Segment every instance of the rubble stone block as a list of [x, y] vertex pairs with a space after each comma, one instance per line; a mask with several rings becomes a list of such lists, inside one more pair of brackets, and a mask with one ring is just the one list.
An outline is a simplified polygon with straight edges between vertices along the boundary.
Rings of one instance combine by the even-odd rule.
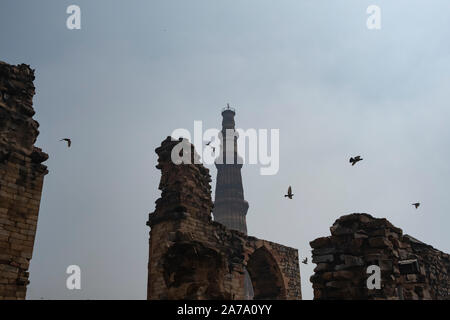
[[371, 238], [367, 241], [369, 241], [370, 246], [378, 248], [383, 247], [388, 247], [392, 246], [391, 242], [386, 239], [387, 238], [381, 237], [373, 237], [375, 238]]
[[[313, 262], [318, 264], [314, 270], [315, 274], [310, 277], [314, 290], [314, 299], [351, 299], [392, 300], [415, 299], [433, 299], [450, 300], [450, 256], [408, 235], [403, 235], [402, 230], [393, 226], [387, 219], [378, 219], [366, 214], [350, 214], [342, 217], [335, 221], [331, 229], [332, 236], [319, 238], [310, 242], [312, 248]], [[380, 267], [382, 288], [378, 290], [369, 290], [365, 287], [368, 276], [366, 268], [371, 265], [376, 265]], [[324, 258], [326, 252], [335, 254], [335, 258], [331, 262]], [[353, 234], [348, 234], [348, 230], [354, 230]], [[331, 275], [330, 270], [335, 270]]]
[[310, 246], [315, 249], [317, 249], [329, 246], [331, 244], [330, 237], [320, 237], [322, 238], [318, 238], [310, 242]]
[[314, 256], [313, 257], [313, 263], [333, 262], [334, 258], [333, 255], [329, 254], [328, 255]]

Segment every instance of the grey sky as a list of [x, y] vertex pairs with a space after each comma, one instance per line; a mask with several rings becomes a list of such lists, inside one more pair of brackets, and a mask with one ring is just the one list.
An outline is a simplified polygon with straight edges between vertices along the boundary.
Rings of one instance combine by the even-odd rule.
[[[204, 128], [221, 127], [220, 109], [229, 101], [237, 110], [236, 121], [239, 128], [280, 129], [280, 170], [276, 176], [261, 176], [257, 165], [247, 165], [242, 169], [245, 194], [250, 206], [247, 218], [249, 234], [298, 248], [301, 257], [310, 256], [309, 241], [329, 234], [329, 228], [340, 215], [364, 211], [378, 217], [385, 217], [405, 232], [446, 252], [450, 252], [449, 230], [450, 142], [450, 25], [448, 0], [292, 1], [243, 0], [239, 1], [117, 1], [43, 1], [3, 0], [0, 4], [0, 59], [12, 64], [26, 63], [35, 68], [37, 93], [34, 102], [41, 133], [37, 142], [50, 156], [47, 163], [50, 173], [45, 177], [35, 248], [30, 270], [29, 299], [99, 299], [144, 299], [146, 295], [148, 240], [147, 214], [154, 209], [160, 174], [156, 167], [155, 147], [176, 128], [193, 129], [193, 120], [202, 120]], [[80, 265], [82, 272], [82, 291], [70, 291], [65, 288], [66, 268], [72, 264]], [[82, 11], [82, 30], [66, 30], [66, 7], [71, 4], [79, 4]], [[366, 28], [366, 9], [371, 3], [381, 6], [382, 29], [374, 32]], [[309, 279], [314, 265], [301, 264], [303, 298], [312, 299], [312, 291]], [[352, 169], [348, 162], [349, 157], [360, 153], [365, 159]], [[282, 196], [291, 183], [295, 199], [289, 202]], [[69, 149], [58, 139], [70, 136], [74, 145]], [[417, 212], [410, 203], [423, 202]], [[216, 170], [211, 168], [214, 188]]]

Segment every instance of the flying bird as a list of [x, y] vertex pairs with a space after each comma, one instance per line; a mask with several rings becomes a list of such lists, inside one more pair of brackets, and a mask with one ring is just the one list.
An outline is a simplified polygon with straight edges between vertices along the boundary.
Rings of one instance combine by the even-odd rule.
[[363, 160], [360, 156], [356, 156], [356, 157], [353, 158], [352, 156], [349, 161], [351, 164], [352, 162], [352, 166], [353, 166], [358, 162]]
[[293, 199], [292, 198], [294, 194], [292, 194], [292, 189], [290, 185], [288, 189], [286, 196], [285, 194], [284, 197], [288, 197], [289, 199]]
[[308, 258], [307, 257], [303, 260], [302, 261], [303, 264], [308, 264]]
[[70, 147], [71, 145], [71, 139], [67, 138], [63, 138], [65, 139], [61, 139], [60, 141], [66, 141], [67, 142], [67, 146]]
[[211, 141], [210, 141], [205, 144], [207, 146], [208, 146], [213, 142]]
[[420, 204], [419, 202], [411, 204], [414, 206], [415, 206], [416, 209], [419, 209], [417, 208], [421, 205]]

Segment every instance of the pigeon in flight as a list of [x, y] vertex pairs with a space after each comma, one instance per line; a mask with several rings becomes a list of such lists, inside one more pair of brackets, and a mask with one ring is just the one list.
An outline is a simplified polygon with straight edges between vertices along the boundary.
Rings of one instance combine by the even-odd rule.
[[302, 261], [303, 264], [308, 264], [308, 258], [307, 257], [303, 260]]
[[286, 195], [284, 195], [284, 197], [288, 197], [289, 199], [293, 199], [292, 198], [294, 194], [292, 194], [292, 190], [291, 186], [289, 186], [288, 191]]
[[415, 206], [416, 209], [419, 209], [417, 208], [421, 205], [420, 204], [419, 202], [411, 204], [414, 206]]
[[212, 141], [210, 141], [208, 142], [204, 145], [211, 148], [213, 153], [215, 153], [215, 147], [214, 147], [211, 145]]
[[70, 149], [71, 143], [71, 139], [67, 138], [63, 138], [65, 139], [61, 139], [60, 141], [66, 141], [67, 143], [67, 145]]
[[363, 160], [360, 156], [356, 156], [356, 157], [353, 158], [352, 156], [349, 161], [351, 164], [352, 162], [352, 166], [353, 166], [358, 162]]

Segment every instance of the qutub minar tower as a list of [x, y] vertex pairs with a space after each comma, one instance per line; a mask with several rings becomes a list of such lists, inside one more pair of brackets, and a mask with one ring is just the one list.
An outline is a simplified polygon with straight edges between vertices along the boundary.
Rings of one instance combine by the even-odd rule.
[[222, 133], [220, 137], [222, 149], [222, 154], [216, 159], [215, 164], [217, 171], [217, 179], [216, 184], [214, 208], [213, 212], [215, 221], [221, 223], [230, 229], [237, 230], [247, 235], [246, 215], [249, 207], [248, 203], [244, 198], [241, 170], [243, 161], [239, 161], [240, 157], [237, 153], [237, 142], [238, 136], [235, 130], [235, 120], [234, 122], [235, 110], [227, 106], [227, 108], [223, 109], [222, 114], [223, 118], [222, 123]]
[[[249, 206], [248, 202], [244, 198], [241, 170], [243, 162], [237, 151], [237, 144], [238, 134], [235, 130], [235, 110], [228, 105], [222, 111], [222, 130], [219, 136], [222, 148], [222, 152], [216, 160], [215, 165], [217, 169], [217, 174], [215, 196], [214, 208], [213, 212], [214, 216], [214, 220], [224, 225], [230, 229], [239, 231], [247, 235], [247, 230], [246, 217]], [[253, 290], [249, 275], [246, 271], [245, 284], [245, 296], [250, 300], [253, 296]]]

